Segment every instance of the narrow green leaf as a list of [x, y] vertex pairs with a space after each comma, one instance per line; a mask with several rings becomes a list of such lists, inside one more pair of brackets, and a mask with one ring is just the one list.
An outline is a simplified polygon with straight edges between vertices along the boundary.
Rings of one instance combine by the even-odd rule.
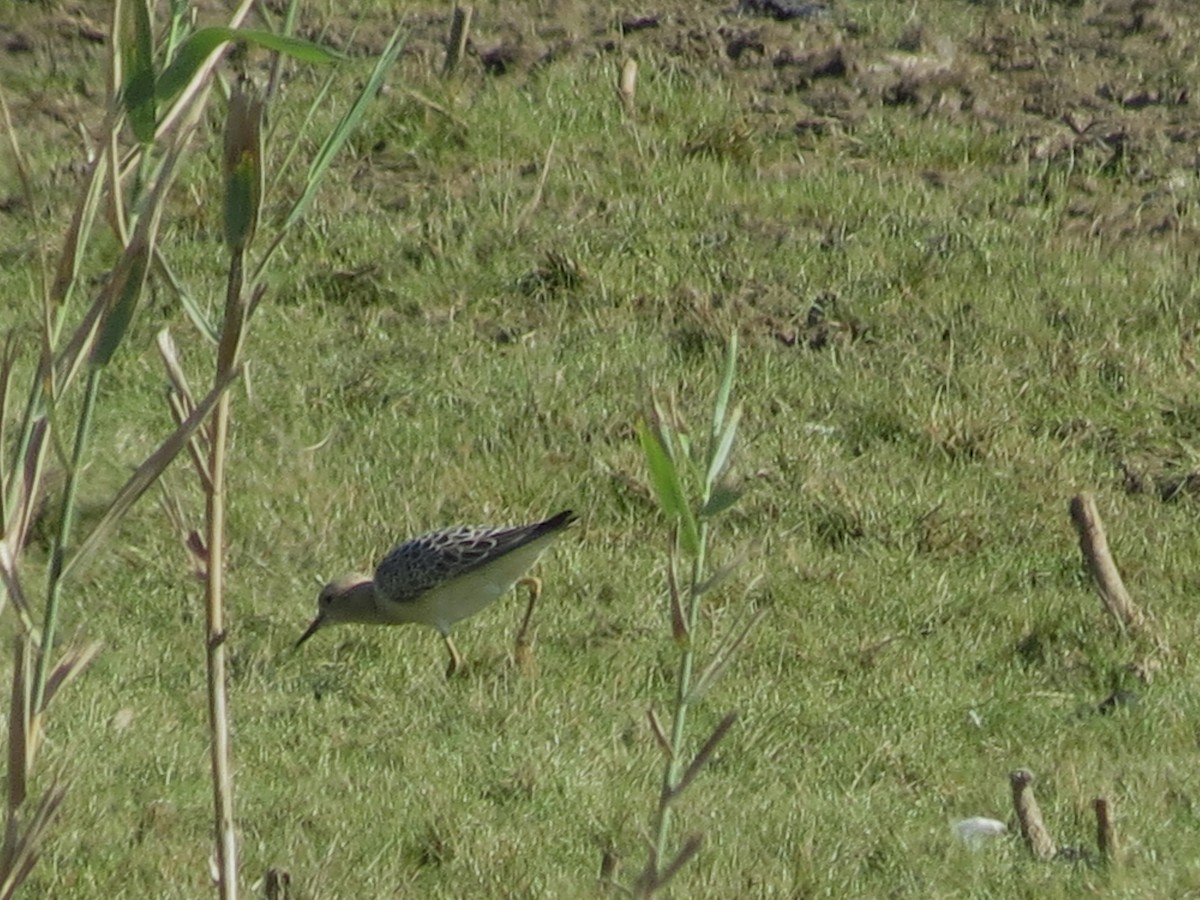
[[[677, 431], [675, 436], [680, 449], [680, 457], [685, 461], [691, 463], [692, 459], [690, 434], [686, 431]], [[695, 470], [694, 463], [690, 469]]]
[[44, 712], [57, 692], [76, 678], [92, 663], [102, 647], [101, 641], [94, 641], [82, 647], [74, 647], [65, 652], [59, 663], [50, 674], [46, 685], [41, 708], [37, 712]]
[[150, 143], [154, 138], [156, 115], [155, 78], [150, 7], [148, 0], [126, 0], [122, 6], [121, 45], [123, 82], [120, 94], [120, 99], [134, 134], [141, 143]]
[[686, 791], [703, 769], [711, 760], [717, 747], [736, 721], [738, 717], [736, 712], [730, 712], [718, 724], [708, 738], [671, 791], [670, 800], [674, 800]]
[[230, 29], [224, 28], [205, 28], [197, 31], [180, 44], [173, 58], [158, 78], [155, 88], [157, 98], [160, 103], [167, 103], [176, 97], [190, 83], [209, 57], [228, 40], [227, 35]]
[[696, 703], [700, 701], [725, 672], [738, 651], [749, 635], [766, 616], [766, 608], [754, 611], [750, 616], [741, 630], [726, 638], [708, 665], [695, 681], [687, 697], [688, 703]]
[[8, 410], [12, 375], [16, 360], [16, 330], [12, 329], [6, 334], [3, 351], [0, 355], [0, 528], [8, 519], [6, 499], [8, 489], [10, 484], [6, 465], [7, 457], [5, 452], [9, 446], [7, 428], [10, 418]]
[[227, 29], [230, 33], [230, 40], [244, 41], [288, 56], [301, 62], [316, 64], [327, 64], [343, 60], [344, 56], [330, 49], [304, 39], [262, 30], [246, 29]]
[[198, 30], [181, 44], [173, 60], [157, 81], [156, 94], [160, 102], [169, 101], [184, 89], [211, 54], [227, 42], [239, 41], [254, 44], [292, 57], [303, 62], [314, 63], [330, 63], [343, 58], [335, 52], [303, 39], [263, 31], [215, 26]]
[[165, 58], [170, 60], [174, 57], [176, 49], [182, 41], [189, 30], [188, 20], [191, 9], [191, 0], [169, 0], [169, 24], [164, 42], [165, 52]]
[[729, 417], [719, 441], [713, 452], [706, 478], [706, 486], [710, 492], [717, 483], [728, 462], [742, 413], [742, 408], [740, 403]]
[[684, 611], [683, 592], [680, 587], [677, 567], [678, 557], [678, 526], [672, 532], [669, 548], [667, 573], [670, 599], [672, 635], [674, 641], [681, 646], [686, 645], [690, 639], [690, 630], [688, 620]]
[[671, 460], [676, 460], [678, 456], [674, 438], [675, 433], [671, 420], [658, 397], [653, 395], [652, 402], [654, 412], [657, 436]]
[[187, 444], [196, 430], [205, 422], [223, 393], [240, 373], [240, 369], [234, 369], [221, 377], [188, 417], [138, 468], [117, 493], [108, 507], [64, 567], [62, 576], [64, 580], [77, 568], [81, 567], [111, 536], [127, 512], [163, 472], [175, 457]]
[[27, 878], [39, 858], [44, 841], [66, 795], [66, 785], [55, 781], [42, 796], [37, 808], [11, 846], [11, 857], [6, 859], [4, 880], [0, 885], [0, 896], [7, 898], [15, 895]]

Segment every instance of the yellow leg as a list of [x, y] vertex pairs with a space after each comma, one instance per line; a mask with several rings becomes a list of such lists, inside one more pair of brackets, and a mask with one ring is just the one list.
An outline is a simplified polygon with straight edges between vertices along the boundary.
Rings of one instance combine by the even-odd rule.
[[450, 656], [450, 660], [446, 672], [446, 677], [450, 678], [463, 669], [463, 660], [460, 654], [449, 635], [447, 634], [442, 636]]
[[533, 670], [532, 650], [529, 636], [529, 632], [534, 608], [541, 596], [542, 586], [541, 580], [531, 575], [518, 580], [518, 585], [528, 588], [529, 592], [529, 600], [520, 626], [517, 633], [515, 643], [515, 660], [519, 669], [526, 674], [531, 674]]

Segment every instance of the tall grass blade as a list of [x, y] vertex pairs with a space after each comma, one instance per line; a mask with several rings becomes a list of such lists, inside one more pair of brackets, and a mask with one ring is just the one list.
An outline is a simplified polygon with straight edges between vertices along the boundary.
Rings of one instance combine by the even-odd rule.
[[655, 432], [665, 451], [672, 460], [678, 460], [679, 453], [675, 445], [674, 436], [675, 431], [671, 415], [663, 406], [656, 394], [652, 399], [654, 418]]
[[14, 474], [8, 470], [6, 451], [9, 445], [8, 439], [9, 405], [13, 373], [16, 362], [16, 332], [11, 330], [6, 335], [3, 352], [0, 358], [0, 529], [6, 530], [9, 517], [9, 509], [7, 499], [8, 492], [13, 486], [11, 479]]
[[200, 334], [214, 346], [219, 340], [219, 331], [217, 326], [203, 309], [188, 287], [178, 279], [167, 261], [162, 255], [160, 249], [156, 245], [153, 257], [155, 274], [164, 281], [179, 300], [185, 313]]
[[15, 495], [10, 498], [14, 501], [11, 510], [13, 519], [8, 522], [5, 537], [16, 556], [25, 545], [37, 507], [49, 443], [47, 439], [49, 428], [49, 421], [46, 416], [39, 416], [33, 422], [24, 451], [25, 455], [22, 476]]
[[[26, 635], [18, 634], [13, 637], [14, 652], [13, 657], [12, 688], [8, 713], [9, 739], [8, 753], [7, 796], [8, 810], [10, 817], [18, 810], [26, 798], [32, 745], [30, 695], [32, 664], [32, 652], [31, 641]], [[5, 858], [6, 868], [12, 867], [10, 855], [15, 849], [10, 845], [6, 834]]]
[[384, 50], [377, 60], [371, 74], [351, 105], [338, 123], [331, 131], [314, 157], [305, 180], [304, 190], [289, 212], [281, 230], [286, 232], [304, 213], [314, 197], [334, 159], [357, 127], [371, 102], [376, 98], [386, 76], [403, 48], [401, 37], [401, 27], [397, 27]]
[[729, 712], [719, 723], [693, 759], [673, 789], [671, 799], [684, 793], [711, 759], [717, 747], [735, 723], [738, 717], [736, 712]]
[[111, 297], [111, 304], [102, 317], [99, 333], [91, 355], [92, 364], [107, 367], [125, 335], [143, 291], [149, 266], [150, 246], [138, 237], [134, 237], [137, 242], [127, 247], [119, 263], [108, 292]]
[[18, 553], [14, 551], [10, 539], [0, 540], [0, 579], [3, 583], [6, 597], [12, 601], [20, 619], [22, 633], [31, 635], [34, 631], [32, 615], [17, 568]]
[[697, 702], [710, 690], [724, 673], [738, 650], [752, 631], [766, 615], [766, 609], [760, 609], [755, 612], [736, 636], [726, 641], [718, 650], [709, 664], [697, 679], [689, 694], [689, 702]]
[[178, 95], [200, 73], [211, 56], [223, 45], [230, 42], [244, 42], [287, 55], [300, 61], [312, 63], [332, 63], [343, 57], [329, 49], [299, 38], [255, 30], [221, 26], [213, 26], [197, 30], [180, 45], [174, 57], [157, 81], [155, 91], [159, 101], [168, 102]]
[[70, 224], [64, 237], [53, 284], [48, 299], [50, 303], [60, 303], [68, 299], [72, 288], [78, 283], [80, 264], [83, 248], [87, 246], [100, 206], [105, 183], [108, 177], [110, 160], [106, 153], [95, 156], [88, 169], [86, 184], [82, 192], [80, 201], [74, 210]]
[[155, 78], [150, 10], [148, 0], [120, 0], [119, 12], [120, 18], [119, 51], [121, 55], [123, 83], [120, 94], [120, 100], [135, 136], [140, 143], [147, 144], [154, 140], [156, 111], [155, 94]]

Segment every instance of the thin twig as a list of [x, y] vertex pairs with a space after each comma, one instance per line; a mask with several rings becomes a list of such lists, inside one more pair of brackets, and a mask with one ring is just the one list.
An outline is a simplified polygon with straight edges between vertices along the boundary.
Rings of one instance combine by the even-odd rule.
[[736, 712], [730, 712], [718, 724], [705, 743], [684, 772], [679, 781], [672, 789], [668, 799], [672, 802], [679, 796], [683, 794], [711, 759], [717, 747], [736, 721], [738, 716]]

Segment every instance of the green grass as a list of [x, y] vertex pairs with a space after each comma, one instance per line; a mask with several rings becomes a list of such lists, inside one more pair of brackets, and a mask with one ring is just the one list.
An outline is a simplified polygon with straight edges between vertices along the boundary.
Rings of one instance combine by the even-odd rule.
[[[1179, 474], [1197, 468], [1193, 187], [1180, 198], [1182, 228], [1164, 236], [1137, 222], [1080, 233], [1081, 204], [1100, 217], [1165, 187], [1176, 163], [1147, 150], [1150, 174], [1078, 172], [1013, 151], [1030, 126], [1006, 107], [995, 121], [867, 102], [854, 129], [817, 138], [791, 132], [807, 95], [764, 92], [770, 61], [754, 71], [692, 62], [662, 42], [625, 40], [640, 59], [639, 119], [625, 123], [613, 89], [619, 56], [574, 52], [540, 70], [438, 83], [440, 25], [416, 21], [413, 47], [302, 228], [284, 248], [246, 350], [250, 378], [236, 389], [231, 448], [230, 667], [238, 819], [245, 893], [271, 865], [289, 870], [297, 897], [584, 896], [594, 891], [603, 849], [615, 848], [626, 884], [639, 872], [662, 761], [645, 724], [646, 706], [668, 704], [675, 665], [666, 605], [664, 528], [650, 495], [635, 429], [653, 391], [676, 394], [694, 424], [706, 421], [728, 331], [741, 334], [737, 395], [746, 407], [734, 460], [749, 493], [716, 529], [717, 566], [752, 539], [764, 547], [710, 603], [704, 641], [733, 626], [744, 603], [770, 612], [694, 719], [701, 736], [732, 708], [741, 718], [678, 812], [676, 833], [703, 831], [706, 844], [673, 888], [678, 897], [1162, 897], [1200, 894], [1196, 681], [1187, 667], [1196, 632], [1197, 498], [1125, 493], [1118, 462]], [[148, 495], [112, 549], [65, 590], [60, 633], [103, 640], [99, 661], [54, 704], [41, 771], [68, 774], [72, 791], [29, 888], [31, 895], [86, 897], [204, 896], [212, 842], [201, 593], [163, 513]], [[508, 597], [455, 632], [471, 671], [447, 684], [438, 636], [420, 629], [336, 630], [291, 653], [324, 578], [373, 564], [394, 541], [454, 521], [526, 521], [570, 505], [584, 520], [541, 565], [547, 596], [537, 619], [537, 678], [520, 677], [507, 659], [521, 604]], [[169, 323], [198, 382], [211, 358], [166, 289], [140, 315], [102, 390], [83, 517], [170, 428], [153, 332]], [[1091, 798], [1111, 797], [1129, 861], [1121, 870], [1031, 862], [1015, 836], [976, 854], [955, 844], [948, 822], [969, 815], [1010, 816], [1009, 770], [1030, 767], [1049, 828], [1062, 844], [1092, 846]], [[1126, 670], [1135, 649], [1115, 634], [1081, 567], [1066, 503], [1077, 490], [1094, 491], [1133, 597], [1154, 615], [1172, 650], [1148, 687]], [[215, 164], [198, 157], [164, 225], [165, 252], [195, 293], [217, 305], [223, 261]], [[1094, 33], [1073, 5], [928, 3], [915, 5], [954, 36], [978, 35], [987, 20], [1027, 37]], [[25, 268], [36, 239], [28, 211], [0, 213], [2, 326], [30, 327]], [[889, 55], [905, 23], [871, 7], [852, 33], [865, 60]], [[70, 130], [30, 111], [18, 123], [45, 172], [57, 166]], [[272, 117], [287, 135], [313, 82], [302, 70]], [[1119, 686], [1142, 693], [1142, 705], [1107, 716], [1080, 714]], [[70, 202], [76, 182], [65, 174], [45, 180], [46, 222]], [[168, 480], [191, 511], [202, 497], [182, 464]], [[826, 338], [815, 342], [808, 310], [824, 295]], [[521, 221], [553, 141], [541, 204]], [[578, 282], [547, 280], [557, 258], [578, 267]], [[80, 50], [63, 63], [94, 75], [100, 59]], [[458, 125], [409, 96], [407, 86], [452, 110]], [[341, 75], [347, 94], [368, 63], [352, 60]], [[79, 101], [60, 72], [43, 89]], [[478, 33], [484, 48], [497, 41], [494, 12]], [[267, 209], [297, 189], [284, 177]], [[32, 579], [46, 552], [31, 548]]]

